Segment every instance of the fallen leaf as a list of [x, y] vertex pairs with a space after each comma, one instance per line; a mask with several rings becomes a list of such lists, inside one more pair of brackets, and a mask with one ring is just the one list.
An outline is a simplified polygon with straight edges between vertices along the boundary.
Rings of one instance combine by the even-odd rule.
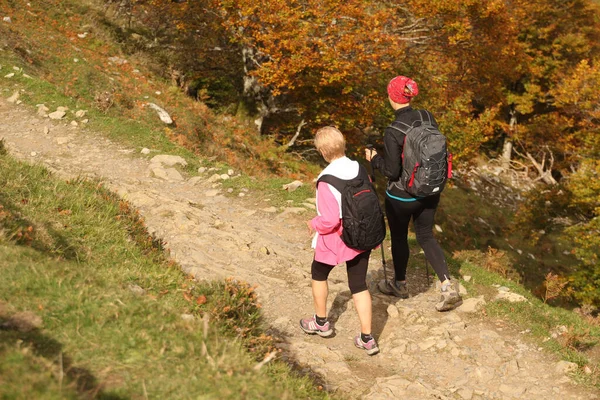
[[205, 295], [201, 295], [196, 299], [196, 303], [199, 305], [202, 305], [206, 303], [207, 301], [206, 297]]

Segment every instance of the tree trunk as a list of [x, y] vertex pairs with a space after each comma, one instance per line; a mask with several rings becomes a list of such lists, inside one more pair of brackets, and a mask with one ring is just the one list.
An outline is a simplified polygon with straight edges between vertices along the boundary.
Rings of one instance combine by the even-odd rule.
[[503, 146], [502, 157], [502, 165], [503, 169], [509, 169], [512, 156], [513, 143], [509, 137], [505, 137]]

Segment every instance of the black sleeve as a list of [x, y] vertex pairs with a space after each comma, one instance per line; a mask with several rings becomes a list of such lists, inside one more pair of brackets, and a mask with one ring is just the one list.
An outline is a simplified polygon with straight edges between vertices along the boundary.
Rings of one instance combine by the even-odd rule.
[[402, 171], [401, 160], [405, 135], [394, 129], [389, 127], [385, 129], [384, 138], [384, 156], [378, 154], [371, 160], [373, 169], [379, 169], [379, 171], [391, 181], [395, 181], [398, 180]]

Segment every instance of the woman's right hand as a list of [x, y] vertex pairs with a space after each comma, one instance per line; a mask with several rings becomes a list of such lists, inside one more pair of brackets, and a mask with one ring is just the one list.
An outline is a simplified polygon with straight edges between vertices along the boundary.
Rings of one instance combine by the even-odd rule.
[[365, 149], [365, 156], [366, 160], [370, 162], [371, 161], [373, 157], [377, 155], [377, 151], [373, 148], [372, 147], [368, 147], [366, 148]]

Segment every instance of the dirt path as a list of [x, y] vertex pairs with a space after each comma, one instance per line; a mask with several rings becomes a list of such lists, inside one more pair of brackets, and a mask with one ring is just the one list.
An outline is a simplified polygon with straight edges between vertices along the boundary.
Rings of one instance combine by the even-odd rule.
[[271, 331], [281, 337], [282, 357], [288, 357], [322, 378], [327, 389], [340, 393], [342, 398], [380, 399], [595, 399], [600, 397], [590, 389], [575, 385], [565, 373], [565, 365], [542, 351], [528, 341], [525, 333], [515, 332], [503, 325], [459, 310], [448, 313], [436, 313], [433, 306], [437, 299], [434, 289], [424, 285], [413, 285], [414, 295], [408, 300], [394, 300], [378, 294], [373, 285], [382, 275], [379, 252], [372, 256], [369, 278], [374, 299], [374, 335], [379, 338], [381, 354], [370, 357], [354, 347], [351, 341], [359, 326], [347, 286], [344, 268], [335, 268], [330, 285], [331, 319], [335, 322], [336, 336], [328, 339], [305, 335], [298, 327], [299, 318], [312, 313], [309, 267], [313, 255], [303, 221], [311, 217], [315, 211], [299, 208], [268, 210], [269, 204], [253, 199], [251, 194], [244, 197], [226, 197], [210, 171], [200, 178], [182, 179], [165, 164], [149, 163], [155, 153], [143, 156], [86, 130], [39, 116], [25, 107], [12, 104], [0, 99], [0, 139], [4, 138], [12, 155], [22, 160], [42, 164], [62, 177], [89, 176], [99, 177], [112, 189], [140, 210], [150, 231], [165, 241], [173, 257], [185, 271], [200, 279], [212, 279], [232, 276], [256, 284]]

